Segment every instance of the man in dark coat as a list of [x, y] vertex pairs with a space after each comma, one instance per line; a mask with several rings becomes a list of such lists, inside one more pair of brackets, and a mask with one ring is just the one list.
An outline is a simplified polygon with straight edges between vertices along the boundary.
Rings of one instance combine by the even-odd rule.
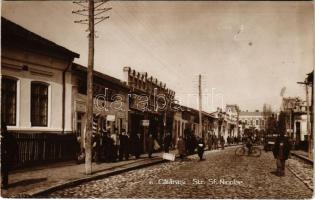
[[185, 157], [186, 153], [186, 148], [184, 138], [183, 140], [182, 136], [180, 136], [177, 143], [178, 154], [179, 154], [181, 159], [183, 159]]
[[6, 189], [8, 188], [9, 176], [9, 171], [11, 171], [16, 163], [18, 159], [17, 160], [18, 154], [18, 145], [16, 139], [13, 135], [14, 134], [7, 132], [7, 128], [5, 123], [2, 123], [1, 126], [1, 167], [2, 185], [2, 189]]
[[135, 134], [137, 135], [132, 135], [131, 138], [131, 145], [132, 151], [136, 159], [140, 157], [141, 145], [140, 134]]
[[129, 142], [129, 138], [126, 133], [124, 129], [122, 132], [122, 133], [119, 138], [120, 138], [120, 145], [119, 156], [119, 160], [123, 160], [124, 157], [126, 161], [127, 160], [129, 159], [129, 146], [130, 146]]
[[211, 150], [212, 150], [213, 146], [212, 147], [213, 141], [213, 136], [211, 135], [209, 135], [208, 139], [207, 143], [208, 141], [208, 149]]
[[169, 151], [169, 150], [171, 143], [171, 134], [168, 132], [167, 132], [164, 138], [164, 149], [167, 154]]
[[147, 140], [147, 147], [148, 157], [151, 158], [152, 156], [153, 151], [154, 147], [154, 140], [152, 135], [150, 134]]
[[223, 136], [221, 136], [220, 141], [221, 146], [222, 150], [224, 150], [225, 140]]
[[119, 161], [122, 161], [124, 156], [125, 144], [126, 146], [125, 141], [124, 135], [125, 133], [123, 130], [122, 132], [119, 136], [120, 145], [119, 148], [119, 154], [118, 158], [119, 156]]
[[200, 159], [200, 161], [203, 160], [203, 157], [205, 145], [202, 138], [198, 138], [197, 141], [197, 149], [198, 155]]
[[129, 156], [131, 151], [130, 142], [131, 144], [130, 139], [130, 137], [128, 133], [127, 132], [124, 136], [125, 144], [125, 149], [124, 154], [125, 160], [129, 160]]
[[276, 160], [277, 169], [276, 174], [279, 176], [284, 176], [285, 174], [285, 162], [288, 158], [290, 153], [291, 147], [291, 145], [287, 138], [285, 138], [284, 134], [280, 134], [280, 135], [276, 140], [273, 150], [273, 153], [274, 157]]

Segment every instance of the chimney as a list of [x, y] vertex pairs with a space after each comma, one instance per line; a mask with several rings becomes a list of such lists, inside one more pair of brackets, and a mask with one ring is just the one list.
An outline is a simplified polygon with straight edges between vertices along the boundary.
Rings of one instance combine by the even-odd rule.
[[126, 66], [123, 68], [124, 78], [123, 82], [124, 80], [129, 87], [130, 83], [129, 85], [130, 82], [129, 78], [130, 70], [131, 70], [130, 67]]

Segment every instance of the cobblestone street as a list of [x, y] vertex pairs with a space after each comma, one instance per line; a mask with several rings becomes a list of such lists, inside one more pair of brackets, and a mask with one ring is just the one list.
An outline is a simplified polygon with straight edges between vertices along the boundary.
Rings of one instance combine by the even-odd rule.
[[312, 190], [291, 172], [292, 170], [299, 171], [299, 175], [304, 171], [305, 179], [312, 183], [312, 167], [306, 166], [299, 164], [297, 160], [292, 159], [288, 162], [290, 170], [286, 169], [286, 175], [282, 177], [275, 176], [274, 172], [276, 166], [271, 152], [262, 152], [261, 157], [235, 157], [234, 152], [234, 148], [229, 148], [223, 151], [216, 151], [206, 152], [206, 161], [199, 161], [196, 155], [184, 161], [169, 162], [142, 169], [137, 170], [100, 180], [94, 181], [78, 186], [58, 191], [47, 196], [57, 198], [158, 198], [272, 198], [279, 198], [283, 199], [290, 198], [299, 199], [312, 197]]

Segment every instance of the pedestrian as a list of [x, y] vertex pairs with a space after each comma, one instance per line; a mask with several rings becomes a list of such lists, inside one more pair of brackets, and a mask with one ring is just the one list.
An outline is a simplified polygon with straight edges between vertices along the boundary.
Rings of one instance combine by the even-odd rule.
[[103, 154], [102, 161], [108, 162], [110, 160], [109, 157], [109, 151], [110, 141], [108, 137], [108, 134], [107, 129], [104, 133], [103, 131], [102, 144], [102, 148]]
[[212, 150], [213, 138], [213, 136], [211, 135], [209, 135], [208, 140], [208, 149], [211, 150]]
[[169, 150], [171, 143], [171, 134], [168, 132], [167, 132], [164, 138], [164, 142], [163, 140], [164, 144], [164, 150], [167, 154], [169, 151]]
[[195, 152], [196, 146], [197, 148], [197, 142], [196, 137], [192, 132], [191, 134], [191, 138], [190, 142], [191, 140], [190, 149], [190, 154], [194, 154]]
[[93, 140], [92, 138], [93, 142], [91, 143], [93, 143], [94, 159], [96, 163], [100, 163], [101, 158], [100, 157], [102, 148], [101, 150], [100, 138], [101, 140], [101, 138], [99, 134], [97, 133], [95, 134], [93, 134]]
[[2, 189], [6, 189], [8, 188], [9, 178], [9, 173], [14, 167], [17, 163], [18, 159], [18, 146], [17, 141], [13, 134], [7, 131], [7, 127], [5, 122], [2, 122], [1, 127], [1, 178], [2, 176], [1, 187]]
[[119, 154], [118, 158], [119, 156], [119, 161], [122, 161], [124, 156], [125, 146], [125, 140], [124, 135], [125, 133], [123, 129], [122, 132], [119, 136], [120, 143], [119, 150]]
[[197, 150], [200, 161], [203, 160], [203, 157], [205, 145], [202, 138], [198, 138], [197, 141]]
[[140, 157], [141, 145], [140, 135], [141, 136], [138, 132], [138, 134], [131, 136], [131, 146], [133, 154], [137, 160]]
[[223, 136], [221, 136], [220, 141], [221, 146], [222, 150], [224, 150], [225, 140]]
[[152, 155], [154, 147], [154, 140], [152, 134], [149, 134], [149, 136], [147, 140], [147, 147], [148, 157], [151, 158], [152, 158]]
[[108, 137], [107, 135], [108, 141], [108, 150], [107, 148], [108, 152], [108, 160], [106, 161], [110, 162], [113, 162], [114, 158], [114, 141], [111, 134], [110, 133], [109, 131], [108, 133]]
[[183, 140], [182, 136], [180, 136], [177, 142], [177, 144], [178, 154], [179, 154], [181, 159], [184, 159], [186, 152], [186, 147], [184, 139]]
[[129, 160], [130, 153], [131, 151], [131, 147], [130, 142], [131, 144], [129, 133], [126, 132], [125, 137], [124, 135], [125, 141], [125, 147], [124, 154], [125, 160]]
[[214, 136], [214, 141], [213, 139], [214, 145], [214, 149], [218, 149], [218, 138], [215, 134]]
[[285, 174], [285, 162], [288, 158], [290, 153], [291, 147], [291, 145], [287, 138], [286, 139], [283, 133], [281, 133], [280, 136], [277, 137], [273, 150], [273, 154], [275, 159], [276, 159], [276, 164], [277, 168], [276, 175], [279, 176], [284, 176]]
[[116, 161], [118, 157], [118, 146], [119, 140], [118, 135], [118, 131], [116, 128], [114, 131], [114, 134], [111, 134], [111, 139], [113, 142], [112, 149], [112, 153], [111, 160], [112, 162], [116, 162]]

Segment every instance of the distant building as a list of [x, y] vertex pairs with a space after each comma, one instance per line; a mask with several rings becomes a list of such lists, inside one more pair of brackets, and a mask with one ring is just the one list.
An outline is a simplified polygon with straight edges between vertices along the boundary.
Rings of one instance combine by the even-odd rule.
[[238, 136], [238, 130], [239, 113], [239, 109], [238, 105], [226, 105], [225, 112], [225, 120], [226, 120], [228, 125], [227, 129], [229, 137], [230, 136]]
[[265, 125], [265, 121], [264, 118], [263, 113], [258, 110], [257, 110], [253, 112], [249, 111], [241, 111], [239, 114], [239, 120], [244, 126], [244, 128], [254, 128], [254, 129], [259, 131], [264, 129]]
[[307, 108], [306, 101], [303, 100], [298, 97], [286, 97], [288, 98], [283, 98], [281, 110], [286, 114], [286, 129], [287, 133], [295, 142], [297, 148], [299, 148], [306, 149], [307, 145], [308, 136], [307, 131]]

